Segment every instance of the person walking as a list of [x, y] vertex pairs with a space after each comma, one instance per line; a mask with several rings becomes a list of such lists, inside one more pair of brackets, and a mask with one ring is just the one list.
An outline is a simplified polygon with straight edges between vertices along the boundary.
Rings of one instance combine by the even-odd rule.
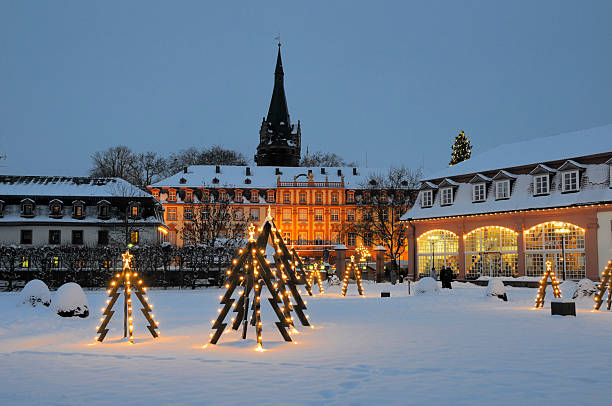
[[452, 289], [452, 287], [451, 282], [453, 278], [453, 274], [452, 270], [448, 267], [443, 267], [440, 272], [440, 279], [442, 283], [442, 288]]

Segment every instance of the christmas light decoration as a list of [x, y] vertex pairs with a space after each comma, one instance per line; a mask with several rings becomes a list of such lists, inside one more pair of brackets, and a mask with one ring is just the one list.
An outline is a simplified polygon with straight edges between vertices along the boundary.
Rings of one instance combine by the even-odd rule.
[[552, 270], [552, 264], [549, 260], [546, 263], [546, 270], [543, 275], [539, 283], [539, 287], [538, 292], [536, 297], [535, 308], [542, 308], [544, 304], [544, 301], [546, 293], [546, 288], [548, 284], [548, 277], [550, 277], [553, 291], [555, 298], [561, 298], [561, 293], [558, 287], [559, 283], [557, 279], [555, 271]]
[[454, 143], [452, 147], [451, 160], [449, 164], [451, 166], [463, 161], [469, 159], [471, 155], [471, 149], [472, 147], [469, 140], [462, 130], [455, 138]]
[[159, 322], [154, 320], [154, 316], [151, 312], [153, 307], [145, 296], [147, 288], [143, 286], [143, 281], [138, 279], [138, 273], [133, 272], [131, 268], [131, 261], [134, 256], [127, 251], [122, 255], [123, 263], [123, 269], [121, 273], [117, 273], [110, 284], [111, 288], [107, 290], [108, 296], [107, 305], [103, 312], [102, 324], [97, 329], [97, 334], [96, 341], [102, 342], [107, 334], [109, 330], [107, 326], [115, 312], [112, 310], [120, 295], [119, 288], [123, 285], [124, 301], [124, 337], [128, 337], [130, 343], [134, 343], [134, 337], [133, 332], [134, 328], [132, 306], [132, 293], [136, 296], [143, 306], [141, 310], [149, 324], [147, 327], [154, 339], [159, 336], [158, 328]]
[[602, 280], [599, 286], [598, 285], [598, 290], [594, 297], [595, 305], [593, 311], [599, 310], [603, 302], [603, 297], [605, 294], [606, 290], [608, 290], [607, 303], [607, 310], [610, 310], [612, 306], [612, 260], [610, 260], [607, 265], [604, 271], [602, 276]]
[[351, 271], [353, 271], [356, 281], [359, 295], [364, 297], [364, 293], [361, 280], [361, 271], [359, 267], [355, 262], [355, 257], [351, 255], [349, 264], [346, 267], [341, 290], [341, 295], [346, 297], [347, 286], [348, 288], [349, 279]]
[[320, 269], [318, 265], [310, 265], [309, 274], [308, 273], [307, 284], [312, 287], [314, 283], [316, 277], [316, 281], [319, 286], [319, 293], [322, 294], [324, 293], [323, 285], [322, 280], [320, 273], [320, 271], [325, 270], [324, 265], [323, 267], [323, 262], [321, 262]]
[[[256, 351], [263, 351], [261, 312], [260, 302], [262, 289], [264, 284], [272, 296], [268, 300], [278, 319], [276, 325], [282, 337], [287, 341], [292, 341], [291, 334], [296, 332], [292, 312], [294, 312], [303, 326], [310, 326], [307, 316], [304, 312], [306, 306], [297, 288], [299, 275], [294, 257], [287, 248], [268, 208], [268, 214], [263, 225], [257, 230], [261, 233], [255, 239], [255, 227], [252, 223], [249, 227], [249, 240], [247, 246], [239, 251], [239, 257], [232, 261], [233, 266], [227, 273], [229, 281], [226, 285], [226, 293], [221, 297], [220, 304], [224, 306], [218, 309], [219, 314], [216, 320], [212, 321], [212, 327], [215, 331], [210, 335], [210, 344], [216, 344], [223, 333], [232, 330], [238, 330], [242, 324], [242, 339], [246, 339], [249, 323], [256, 328], [257, 344]], [[265, 249], [270, 244], [274, 248], [273, 263], [265, 258]], [[224, 322], [230, 310], [237, 314], [232, 319], [231, 329], [227, 327], [228, 323]], [[239, 285], [243, 288], [239, 293], [238, 299], [232, 298]], [[249, 321], [249, 311], [252, 311], [251, 316]], [[252, 304], [250, 298], [253, 291]]]

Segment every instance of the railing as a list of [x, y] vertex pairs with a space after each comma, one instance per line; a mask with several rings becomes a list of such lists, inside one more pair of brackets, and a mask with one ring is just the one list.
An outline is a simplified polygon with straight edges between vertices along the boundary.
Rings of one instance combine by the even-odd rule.
[[288, 181], [278, 181], [277, 184], [278, 187], [319, 187], [324, 188], [328, 187], [333, 188], [344, 188], [344, 182], [320, 182], [308, 181], [304, 182], [292, 181], [286, 182]]
[[293, 241], [286, 241], [287, 246], [288, 245], [301, 246], [334, 246], [339, 244], [330, 240], [295, 240]]

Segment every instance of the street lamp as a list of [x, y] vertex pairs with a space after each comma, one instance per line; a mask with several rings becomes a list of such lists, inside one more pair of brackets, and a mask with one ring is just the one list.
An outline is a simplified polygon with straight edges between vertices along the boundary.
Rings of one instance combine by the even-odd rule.
[[429, 236], [428, 239], [430, 241], [432, 253], [432, 271], [436, 272], [435, 271], [435, 259], [434, 255], [435, 251], [435, 242], [440, 238], [436, 235], [431, 235], [433, 236]]
[[557, 228], [553, 231], [557, 234], [561, 236], [562, 254], [562, 265], [563, 263], [562, 272], [562, 278], [565, 282], [566, 276], [566, 271], [565, 250], [565, 236], [570, 233], [571, 230], [561, 224], [556, 224], [562, 227], [561, 228]]

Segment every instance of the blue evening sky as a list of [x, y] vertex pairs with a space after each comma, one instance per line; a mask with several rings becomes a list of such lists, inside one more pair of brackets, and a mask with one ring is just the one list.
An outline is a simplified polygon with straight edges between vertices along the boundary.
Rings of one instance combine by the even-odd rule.
[[171, 152], [192, 146], [205, 147], [217, 144], [238, 150], [252, 160], [262, 117], [268, 112], [276, 54], [275, 35], [282, 34], [286, 92], [292, 121], [302, 120], [303, 151], [328, 150], [357, 162], [372, 167], [403, 165], [414, 167], [424, 164], [426, 171], [439, 170], [448, 164], [453, 137], [463, 128], [473, 143], [475, 153], [506, 143], [612, 123], [612, 1], [321, 1], [250, 1], [246, 2], [164, 1], [0, 1], [0, 152], [7, 155], [0, 173], [86, 175], [92, 153], [121, 143], [137, 151]]

